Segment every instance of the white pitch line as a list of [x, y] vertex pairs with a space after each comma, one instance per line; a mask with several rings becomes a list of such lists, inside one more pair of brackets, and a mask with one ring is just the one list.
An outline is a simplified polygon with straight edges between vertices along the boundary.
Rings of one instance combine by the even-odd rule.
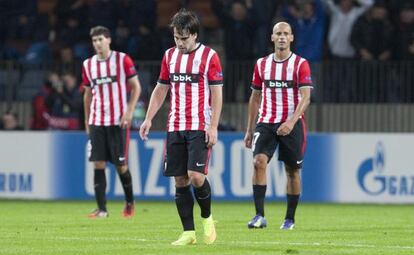
[[[217, 241], [216, 244], [223, 245], [229, 244], [240, 245], [252, 244], [259, 245], [285, 245], [308, 246], [323, 246], [340, 247], [363, 248], [376, 248], [374, 249], [382, 248], [391, 249], [410, 250], [414, 250], [414, 246], [387, 245], [380, 246], [371, 244], [364, 244], [342, 243], [326, 243], [312, 242], [308, 243], [302, 242], [290, 242], [268, 241], [231, 241], [225, 242]], [[92, 237], [88, 238], [74, 237], [55, 237], [49, 239], [66, 240], [92, 240], [119, 241], [126, 240], [130, 241], [145, 242], [166, 242], [167, 245], [170, 240], [160, 239], [150, 239], [127, 237], [120, 238], [118, 237]]]

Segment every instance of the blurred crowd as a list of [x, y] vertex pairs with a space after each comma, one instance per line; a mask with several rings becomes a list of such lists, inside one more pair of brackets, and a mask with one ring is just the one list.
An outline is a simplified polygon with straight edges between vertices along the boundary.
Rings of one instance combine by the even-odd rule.
[[[31, 129], [81, 129], [83, 123], [82, 102], [79, 87], [81, 61], [89, 57], [93, 53], [88, 33], [90, 28], [97, 25], [104, 25], [112, 31], [112, 48], [128, 53], [140, 65], [141, 61], [155, 60], [159, 62], [164, 51], [175, 44], [167, 24], [158, 24], [158, 15], [163, 15], [157, 7], [162, 1], [179, 2], [178, 7], [186, 7], [191, 9], [195, 2], [208, 2], [209, 12], [217, 22], [216, 26], [205, 27], [200, 34], [200, 40], [218, 50], [224, 63], [251, 61], [267, 54], [273, 50], [270, 35], [273, 24], [278, 21], [285, 20], [291, 24], [295, 35], [293, 50], [298, 54], [308, 59], [312, 64], [327, 60], [362, 60], [367, 61], [414, 60], [414, 0], [156, 0], [0, 0], [0, 60], [13, 60], [18, 63], [60, 63], [46, 72], [45, 78], [32, 101], [34, 110], [31, 125]], [[345, 93], [326, 87], [333, 98], [326, 97], [328, 101], [350, 101], [347, 97], [340, 99]], [[335, 70], [330, 74], [338, 75], [330, 79], [351, 84], [344, 72], [335, 74]], [[41, 2], [53, 3], [53, 10], [45, 12], [39, 8]], [[7, 111], [2, 121], [5, 123], [16, 117], [12, 111]], [[198, 12], [202, 22], [207, 13]], [[10, 125], [2, 124], [3, 128]]]
[[[412, 0], [235, 0], [209, 0], [212, 13], [220, 23], [215, 29], [223, 31], [222, 43], [227, 60], [251, 60], [266, 54], [271, 46], [269, 38], [271, 27], [277, 20], [288, 20], [292, 25], [296, 36], [293, 50], [313, 62], [333, 58], [358, 58], [366, 60], [414, 59], [414, 4]], [[88, 34], [90, 28], [96, 25], [104, 25], [112, 31], [114, 49], [121, 49], [137, 60], [159, 60], [164, 50], [172, 46], [173, 42], [168, 28], [157, 23], [157, 3], [163, 0], [54, 0], [55, 4], [52, 12], [40, 12], [38, 8], [40, 0], [1, 0], [0, 5], [1, 20], [8, 22], [0, 22], [0, 51], [1, 59], [10, 59], [31, 62], [41, 62], [53, 59], [68, 63], [73, 58], [81, 60], [88, 57], [92, 51]], [[191, 2], [198, 0], [180, 0], [180, 7], [191, 7]]]

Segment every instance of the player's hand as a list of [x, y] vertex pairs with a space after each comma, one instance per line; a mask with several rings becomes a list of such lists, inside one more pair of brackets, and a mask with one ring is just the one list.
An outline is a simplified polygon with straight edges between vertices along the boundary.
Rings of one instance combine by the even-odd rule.
[[245, 146], [247, 148], [252, 148], [252, 133], [251, 131], [247, 131], [244, 138]]
[[125, 112], [120, 121], [120, 127], [123, 128], [129, 128], [131, 124], [132, 118], [132, 112], [128, 111], [126, 112]]
[[216, 127], [212, 127], [210, 126], [207, 130], [205, 134], [205, 142], [207, 143], [207, 147], [210, 148], [217, 143], [218, 132]]
[[89, 120], [86, 118], [85, 117], [84, 123], [85, 127], [85, 131], [88, 136], [90, 133]]
[[285, 136], [289, 135], [293, 128], [295, 123], [291, 120], [287, 120], [287, 121], [281, 124], [277, 130], [277, 135], [281, 136]]
[[148, 139], [148, 137], [149, 131], [152, 125], [152, 122], [149, 120], [144, 120], [144, 121], [141, 125], [140, 127], [139, 134], [142, 140], [147, 141]]

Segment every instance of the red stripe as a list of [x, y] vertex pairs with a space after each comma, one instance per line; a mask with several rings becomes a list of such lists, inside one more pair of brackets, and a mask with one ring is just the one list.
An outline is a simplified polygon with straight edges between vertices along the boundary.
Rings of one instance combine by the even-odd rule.
[[[178, 131], [179, 129], [179, 125], [180, 119], [179, 121], [180, 105], [180, 93], [179, 95], [180, 84], [181, 83], [178, 82], [174, 83], [174, 91], [175, 97], [174, 108], [176, 111], [174, 117], [174, 131]], [[175, 73], [179, 73], [180, 72], [180, 68], [182, 56], [182, 53], [179, 52], [177, 58], [175, 65]]]
[[119, 100], [120, 112], [120, 116], [122, 117], [124, 113], [123, 104], [123, 96], [121, 88], [120, 75], [120, 69], [121, 65], [120, 58], [120, 53], [118, 52], [114, 52], [116, 55], [116, 74], [117, 82], [118, 92]]
[[307, 142], [307, 138], [306, 134], [307, 134], [306, 130], [306, 126], [305, 122], [303, 118], [301, 118], [300, 121], [302, 122], [303, 136], [303, 142], [301, 148], [302, 155], [304, 155], [306, 147]]
[[[199, 85], [198, 96], [199, 100], [198, 109], [199, 123], [198, 130], [205, 130], [205, 117], [204, 113], [205, 95], [205, 82], [209, 82], [204, 80], [204, 78], [206, 67], [205, 63], [207, 62], [207, 58], [210, 51], [210, 48], [205, 47], [201, 57], [201, 63], [199, 67], [199, 78], [200, 76]], [[211, 99], [211, 97], [208, 98]]]
[[296, 85], [293, 89], [293, 93], [294, 107], [295, 111], [298, 105], [299, 101], [299, 90], [298, 86], [299, 86], [298, 82], [299, 80], [297, 74], [298, 66], [300, 58], [299, 56], [296, 56], [295, 63], [294, 61], [293, 80], [294, 80]]
[[267, 101], [266, 96], [267, 90], [266, 86], [263, 86], [263, 82], [265, 79], [264, 75], [266, 60], [264, 57], [261, 61], [260, 66], [260, 71], [262, 75], [262, 95], [263, 105], [262, 114], [259, 119], [259, 122], [262, 122], [267, 113], [266, 106], [267, 108]]
[[[192, 118], [192, 112], [191, 114], [192, 108], [192, 101], [193, 103], [192, 94], [192, 84], [190, 83], [186, 83], [185, 86], [185, 130], [191, 130]], [[195, 52], [193, 52], [188, 55], [188, 57], [186, 69], [186, 74], [192, 74], [192, 70], [194, 58], [195, 56]]]
[[[271, 94], [271, 101], [270, 99], [271, 107], [271, 116], [269, 120], [269, 123], [273, 123], [275, 122], [276, 114], [276, 89], [269, 89], [269, 90]], [[276, 79], [275, 75], [276, 69], [276, 64], [274, 60], [272, 59], [271, 65], [271, 69], [270, 70], [271, 72], [270, 76], [270, 80], [274, 80]]]
[[[287, 119], [288, 113], [288, 97], [287, 92], [288, 92], [286, 88], [284, 90], [283, 88], [281, 89], [282, 95], [282, 113], [281, 122], [283, 122]], [[281, 79], [282, 81], [286, 81], [287, 71], [287, 66], [288, 60], [287, 60], [283, 62], [282, 67], [282, 75]]]
[[208, 148], [207, 158], [205, 163], [204, 174], [207, 175], [208, 173], [209, 162], [211, 155], [212, 149], [210, 148]]
[[125, 145], [124, 150], [125, 161], [126, 165], [128, 161], [129, 150], [130, 134], [130, 130], [131, 129], [127, 128], [126, 129]]
[[[110, 125], [114, 125], [114, 107], [113, 96], [112, 87], [113, 83], [108, 83], [107, 86], [109, 91], [109, 95], [110, 111]], [[106, 61], [106, 65], [107, 77], [109, 77], [111, 76], [110, 69], [110, 56]]]

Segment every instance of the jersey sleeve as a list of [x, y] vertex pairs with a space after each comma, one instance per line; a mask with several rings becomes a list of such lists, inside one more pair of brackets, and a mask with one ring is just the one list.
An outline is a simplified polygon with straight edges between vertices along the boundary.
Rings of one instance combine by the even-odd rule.
[[158, 83], [165, 84], [169, 85], [170, 83], [170, 76], [169, 67], [167, 64], [167, 60], [166, 56], [167, 54], [165, 53], [162, 60], [161, 64], [161, 68], [158, 80]]
[[81, 83], [79, 87], [79, 91], [82, 92], [83, 92], [85, 87], [91, 87], [90, 80], [89, 80], [84, 66], [82, 66], [82, 79]]
[[261, 77], [260, 76], [259, 71], [259, 67], [258, 63], [256, 63], [254, 68], [252, 80], [251, 84], [251, 88], [255, 90], [262, 90], [262, 83], [263, 81]]
[[137, 75], [136, 69], [132, 59], [127, 55], [124, 58], [123, 62], [124, 66], [125, 74], [127, 79], [128, 79], [136, 75]]
[[304, 87], [313, 88], [312, 80], [311, 75], [310, 67], [308, 61], [305, 60], [299, 67], [298, 78], [298, 87], [300, 88]]
[[217, 54], [218, 53], [214, 53], [210, 61], [207, 76], [209, 85], [223, 85], [223, 74], [222, 69], [219, 58]]

